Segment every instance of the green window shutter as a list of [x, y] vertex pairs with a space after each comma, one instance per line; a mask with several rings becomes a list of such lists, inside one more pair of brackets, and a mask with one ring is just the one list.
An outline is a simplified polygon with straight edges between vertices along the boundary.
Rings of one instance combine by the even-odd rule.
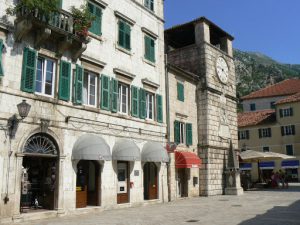
[[[88, 5], [89, 12], [93, 15], [95, 14], [94, 11], [95, 13], [95, 8], [94, 4], [93, 4], [89, 2]], [[95, 28], [94, 23], [94, 21], [93, 21], [90, 28], [89, 29], [90, 32], [95, 33], [95, 29], [94, 31]]]
[[157, 121], [161, 123], [163, 122], [163, 111], [162, 100], [162, 96], [160, 95], [156, 95], [156, 99], [157, 107], [156, 106], [157, 112]]
[[118, 42], [119, 46], [124, 47], [125, 47], [125, 22], [121, 20], [119, 20], [119, 35]]
[[4, 40], [0, 39], [0, 76], [4, 76], [3, 66], [2, 61], [2, 55], [3, 45], [3, 41]]
[[35, 50], [26, 47], [24, 48], [23, 57], [22, 75], [21, 84], [21, 90], [25, 92], [33, 93], [35, 90], [35, 86], [36, 68], [37, 54]]
[[141, 119], [145, 119], [146, 117], [146, 92], [145, 90], [141, 88], [139, 92], [139, 115]]
[[145, 41], [145, 59], [150, 60], [150, 47], [151, 43], [150, 43], [151, 41], [149, 36], [145, 35], [144, 39]]
[[179, 101], [183, 101], [184, 103], [184, 85], [182, 83], [178, 82], [177, 83], [177, 98]]
[[131, 88], [131, 115], [134, 117], [139, 117], [139, 89], [137, 87], [133, 86]]
[[113, 78], [111, 80], [111, 111], [116, 113], [118, 109], [118, 94], [119, 96], [118, 90], [119, 92], [118, 87], [118, 80], [117, 80]]
[[108, 76], [102, 74], [101, 79], [101, 105], [100, 103], [101, 109], [107, 110], [110, 110], [110, 80]]
[[62, 0], [56, 0], [57, 2], [57, 7], [58, 9], [62, 9]]
[[70, 86], [71, 68], [71, 64], [68, 62], [61, 60], [60, 66], [60, 70], [59, 87], [59, 99], [67, 101], [69, 101], [70, 97]]
[[192, 128], [192, 124], [188, 123], [186, 125], [186, 145], [187, 145], [191, 146], [193, 143]]
[[101, 35], [101, 31], [102, 17], [102, 9], [99, 7], [89, 2], [88, 5], [89, 12], [95, 17], [95, 18], [92, 23], [91, 28], [90, 26], [89, 31], [97, 35]]
[[82, 66], [76, 64], [76, 69], [74, 83], [74, 90], [73, 103], [76, 104], [82, 104], [82, 100], [83, 86], [83, 73], [84, 75], [83, 67], [80, 67]]
[[179, 121], [174, 121], [174, 142], [177, 144], [181, 143], [180, 142], [180, 125]]
[[125, 48], [128, 50], [132, 49], [131, 48], [131, 28], [129, 24], [125, 23], [125, 39], [124, 37], [125, 41]]

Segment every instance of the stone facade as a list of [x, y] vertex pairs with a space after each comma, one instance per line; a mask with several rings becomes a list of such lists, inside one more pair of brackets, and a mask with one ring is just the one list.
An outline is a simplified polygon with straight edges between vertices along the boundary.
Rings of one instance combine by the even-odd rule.
[[[153, 12], [145, 8], [142, 0], [135, 1], [127, 0], [118, 1], [108, 0], [95, 0], [93, 4], [99, 4], [102, 8], [102, 36], [97, 36], [90, 34], [91, 41], [79, 59], [72, 61], [72, 53], [68, 50], [60, 57], [53, 51], [49, 42], [37, 50], [38, 54], [48, 57], [54, 60], [57, 66], [55, 74], [54, 93], [52, 97], [20, 91], [23, 55], [24, 46], [34, 48], [35, 41], [34, 32], [29, 33], [19, 42], [15, 42], [14, 30], [5, 22], [1, 22], [0, 31], [0, 37], [5, 47], [2, 55], [4, 72], [0, 85], [0, 100], [1, 104], [0, 117], [1, 123], [5, 128], [8, 118], [17, 113], [16, 105], [24, 99], [32, 106], [27, 118], [20, 122], [15, 138], [10, 140], [3, 130], [0, 139], [0, 163], [1, 167], [0, 178], [1, 182], [0, 187], [1, 198], [0, 207], [0, 223], [13, 220], [20, 221], [30, 217], [20, 212], [21, 184], [21, 179], [24, 145], [32, 135], [41, 133], [41, 125], [44, 120], [49, 121], [49, 126], [46, 133], [54, 139], [58, 147], [57, 174], [55, 193], [54, 211], [39, 214], [31, 218], [37, 218], [74, 213], [81, 213], [87, 210], [98, 210], [143, 204], [147, 204], [149, 201], [144, 200], [143, 167], [145, 162], [137, 161], [129, 163], [130, 178], [130, 187], [129, 204], [117, 205], [117, 185], [118, 179], [116, 171], [117, 161], [99, 161], [101, 171], [100, 206], [84, 210], [76, 209], [76, 165], [78, 161], [72, 160], [72, 152], [74, 144], [78, 138], [85, 134], [94, 134], [104, 139], [111, 151], [119, 138], [133, 141], [141, 151], [146, 142], [158, 142], [165, 146], [166, 125], [165, 121], [166, 115], [165, 109], [164, 42], [163, 0], [155, 0]], [[156, 121], [156, 112], [154, 119], [141, 119], [131, 116], [130, 109], [127, 114], [113, 113], [100, 108], [100, 78], [101, 74], [117, 79], [128, 85], [134, 85], [154, 94], [161, 94], [163, 101], [162, 109], [163, 123]], [[58, 100], [59, 78], [59, 64], [61, 59], [71, 63], [71, 69], [75, 71], [75, 64], [81, 65], [87, 70], [95, 73], [98, 81], [96, 106], [76, 105], [69, 101]], [[123, 51], [117, 46], [118, 30], [117, 25], [120, 17], [133, 21], [131, 28], [131, 51]], [[168, 201], [166, 163], [156, 163], [158, 170], [158, 196], [156, 202]], [[155, 38], [155, 63], [150, 63], [144, 59], [144, 36], [149, 33], [154, 34]], [[68, 11], [72, 5], [79, 7], [85, 1], [63, 1], [63, 9]], [[5, 9], [14, 2], [1, 0], [0, 18], [5, 15]], [[73, 84], [71, 85], [70, 96], [74, 94]], [[13, 22], [14, 17], [7, 20]], [[3, 201], [6, 196], [9, 200]]]

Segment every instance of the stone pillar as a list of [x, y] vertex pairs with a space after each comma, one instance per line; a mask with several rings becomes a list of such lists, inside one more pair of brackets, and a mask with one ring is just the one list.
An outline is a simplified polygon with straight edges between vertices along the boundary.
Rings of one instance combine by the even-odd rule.
[[56, 203], [57, 209], [56, 207], [57, 213], [58, 215], [62, 215], [65, 214], [64, 201], [64, 166], [66, 157], [67, 156], [63, 155], [61, 156], [60, 156], [58, 161], [59, 165], [58, 182], [58, 186], [57, 201], [57, 205]]
[[205, 22], [204, 21], [195, 24], [195, 40], [197, 45], [201, 45], [204, 42], [210, 43], [210, 30], [209, 25]]
[[169, 153], [170, 161], [168, 171], [168, 182], [169, 188], [168, 186], [169, 192], [169, 201], [174, 201], [176, 199], [177, 193], [176, 173], [175, 162], [175, 154], [173, 153]]
[[223, 37], [225, 38], [221, 38], [221, 42], [222, 50], [226, 52], [229, 56], [233, 57], [233, 52], [232, 41], [227, 37]]
[[22, 153], [16, 153], [16, 165], [15, 172], [16, 176], [15, 183], [15, 194], [13, 210], [13, 220], [17, 222], [19, 222], [21, 219], [20, 207], [21, 191], [21, 186], [22, 172], [21, 174], [22, 169], [22, 165], [24, 154]]

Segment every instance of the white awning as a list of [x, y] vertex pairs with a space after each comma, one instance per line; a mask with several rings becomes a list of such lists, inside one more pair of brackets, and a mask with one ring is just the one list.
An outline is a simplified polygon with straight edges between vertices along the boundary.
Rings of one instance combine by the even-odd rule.
[[105, 160], [110, 161], [112, 157], [111, 156], [110, 148], [109, 146], [103, 138], [95, 135], [90, 134], [86, 134], [82, 136], [75, 142], [72, 152], [72, 159], [75, 160]]
[[166, 150], [160, 143], [154, 142], [147, 142], [143, 147], [141, 155], [141, 158], [143, 162], [169, 162], [169, 158]]
[[117, 140], [113, 148], [112, 154], [112, 158], [113, 160], [130, 161], [139, 161], [141, 160], [141, 156], [140, 151], [137, 145], [131, 140], [124, 139], [121, 139]]

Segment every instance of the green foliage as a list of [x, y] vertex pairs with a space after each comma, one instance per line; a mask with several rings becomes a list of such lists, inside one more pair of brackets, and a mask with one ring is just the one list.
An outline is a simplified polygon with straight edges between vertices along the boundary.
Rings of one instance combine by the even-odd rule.
[[51, 13], [59, 11], [58, 10], [58, 6], [59, 0], [21, 0], [13, 7], [11, 7], [6, 10], [6, 13], [9, 15], [16, 15], [22, 8], [26, 8], [26, 11], [31, 12], [37, 11], [45, 16], [49, 16]]
[[95, 18], [96, 17], [91, 14], [87, 5], [81, 5], [80, 8], [77, 8], [73, 6], [71, 8], [71, 12], [73, 16], [74, 20], [74, 29], [77, 34], [81, 36], [86, 37], [88, 34], [88, 30], [91, 26], [93, 21]]

